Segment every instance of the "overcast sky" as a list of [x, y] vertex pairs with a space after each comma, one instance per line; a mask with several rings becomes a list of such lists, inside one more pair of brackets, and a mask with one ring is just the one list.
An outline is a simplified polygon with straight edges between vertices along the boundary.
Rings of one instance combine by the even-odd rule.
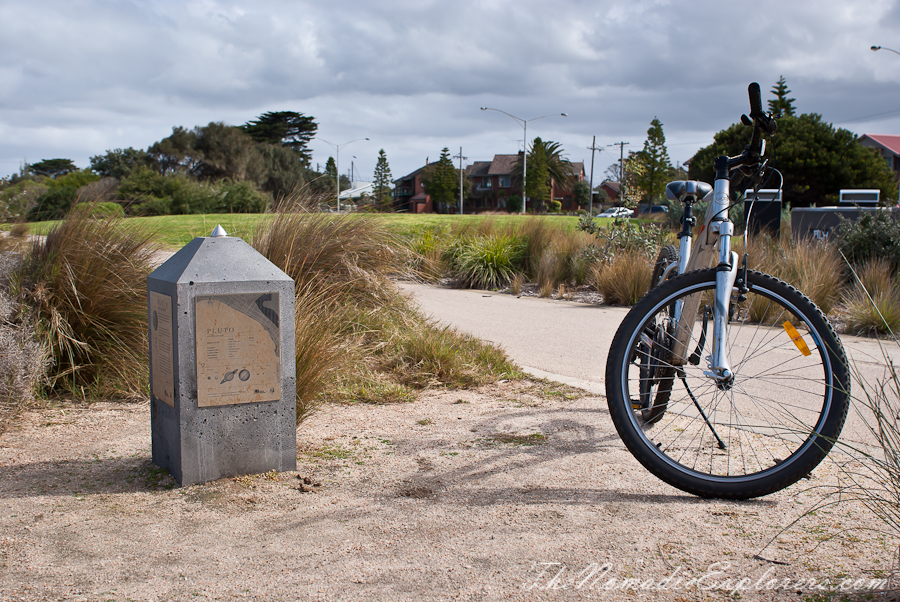
[[[22, 163], [60, 157], [87, 168], [90, 157], [114, 148], [144, 148], [170, 135], [173, 126], [193, 127], [215, 121], [239, 126], [267, 111], [295, 111], [315, 117], [321, 138], [341, 146], [340, 170], [346, 174], [352, 160], [361, 179], [371, 179], [379, 149], [384, 149], [395, 179], [438, 157], [443, 146], [474, 161], [516, 151], [522, 146], [523, 127], [502, 113], [478, 109], [489, 106], [525, 119], [554, 115], [528, 123], [528, 134], [561, 143], [569, 159], [590, 165], [592, 135], [605, 150], [595, 156], [594, 185], [620, 150], [607, 146], [624, 140], [639, 151], [654, 116], [662, 120], [672, 163], [683, 162], [748, 109], [747, 84], [758, 80], [767, 100], [778, 77], [784, 75], [800, 112], [818, 112], [828, 121], [857, 133], [900, 134], [900, 54], [869, 50], [873, 44], [900, 50], [900, 0], [758, 0], [752, 3], [715, 0], [594, 0], [514, 1], [346, 0], [308, 2], [303, 0], [0, 0], [0, 176], [16, 173]], [[314, 162], [323, 165], [335, 149], [318, 140], [313, 142]]]

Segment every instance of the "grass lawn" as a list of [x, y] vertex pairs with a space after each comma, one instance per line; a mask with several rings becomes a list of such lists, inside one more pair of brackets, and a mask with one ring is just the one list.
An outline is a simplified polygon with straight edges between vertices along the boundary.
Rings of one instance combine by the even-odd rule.
[[[179, 249], [195, 237], [208, 236], [219, 223], [230, 235], [248, 238], [260, 221], [271, 218], [271, 214], [209, 214], [207, 215], [178, 215], [137, 218], [127, 218], [124, 223], [149, 228], [157, 232], [159, 242], [166, 248]], [[540, 216], [520, 215], [450, 215], [428, 214], [364, 214], [385, 222], [391, 230], [402, 236], [408, 235], [422, 228], [446, 225], [458, 227], [468, 224], [476, 224], [485, 220], [492, 220], [499, 224], [514, 223], [535, 219], [546, 220], [567, 230], [575, 230], [578, 222], [577, 216], [544, 215]], [[49, 231], [58, 221], [28, 223], [29, 233], [41, 235]], [[0, 230], [10, 229], [11, 224], [0, 224]], [[350, 219], [363, 214], [349, 214]], [[609, 221], [605, 218], [597, 221], [602, 222]], [[343, 216], [334, 215], [339, 219]]]

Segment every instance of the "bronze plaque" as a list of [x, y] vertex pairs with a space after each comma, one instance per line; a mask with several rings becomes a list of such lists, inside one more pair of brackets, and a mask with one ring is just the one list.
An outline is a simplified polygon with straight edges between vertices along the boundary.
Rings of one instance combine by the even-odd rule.
[[274, 401], [281, 400], [281, 373], [279, 313], [279, 294], [275, 293], [263, 293], [196, 296], [195, 301], [195, 322], [197, 369], [197, 394], [199, 407]]
[[174, 375], [175, 369], [173, 347], [173, 330], [172, 297], [157, 292], [149, 291], [150, 309], [150, 333], [151, 355], [152, 387], [153, 395], [174, 408]]

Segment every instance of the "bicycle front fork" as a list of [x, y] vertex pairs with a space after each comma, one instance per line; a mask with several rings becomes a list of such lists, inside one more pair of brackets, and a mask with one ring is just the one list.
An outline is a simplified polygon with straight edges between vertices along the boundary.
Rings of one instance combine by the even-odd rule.
[[731, 250], [730, 240], [733, 234], [733, 222], [714, 222], [711, 227], [719, 229], [719, 243], [720, 255], [716, 275], [716, 285], [715, 302], [713, 310], [713, 323], [712, 352], [710, 358], [710, 375], [720, 384], [730, 384], [733, 379], [733, 375], [726, 347], [728, 322], [730, 317], [729, 308], [732, 292], [738, 272], [738, 255]]
[[720, 387], [730, 386], [733, 376], [726, 343], [732, 293], [739, 269], [737, 254], [731, 251], [731, 239], [734, 227], [730, 221], [721, 221], [708, 224], [713, 234], [718, 236], [719, 257], [717, 266], [715, 295], [714, 299], [705, 299], [702, 293], [693, 294], [676, 303], [673, 319], [678, 324], [674, 338], [672, 353], [672, 363], [679, 366], [688, 363], [698, 364], [702, 355], [702, 346], [707, 338], [705, 318], [702, 329], [703, 331], [697, 339], [697, 349], [690, 350], [694, 327], [701, 312], [701, 303], [712, 301], [712, 310], [713, 326], [711, 340], [711, 353], [706, 358], [708, 369], [703, 373], [715, 380]]

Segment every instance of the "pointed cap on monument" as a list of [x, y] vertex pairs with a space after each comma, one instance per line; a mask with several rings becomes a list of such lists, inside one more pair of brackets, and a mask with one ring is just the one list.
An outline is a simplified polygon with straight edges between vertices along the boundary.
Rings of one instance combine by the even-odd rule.
[[210, 236], [213, 237], [227, 237], [228, 234], [223, 227], [219, 224], [212, 232]]

